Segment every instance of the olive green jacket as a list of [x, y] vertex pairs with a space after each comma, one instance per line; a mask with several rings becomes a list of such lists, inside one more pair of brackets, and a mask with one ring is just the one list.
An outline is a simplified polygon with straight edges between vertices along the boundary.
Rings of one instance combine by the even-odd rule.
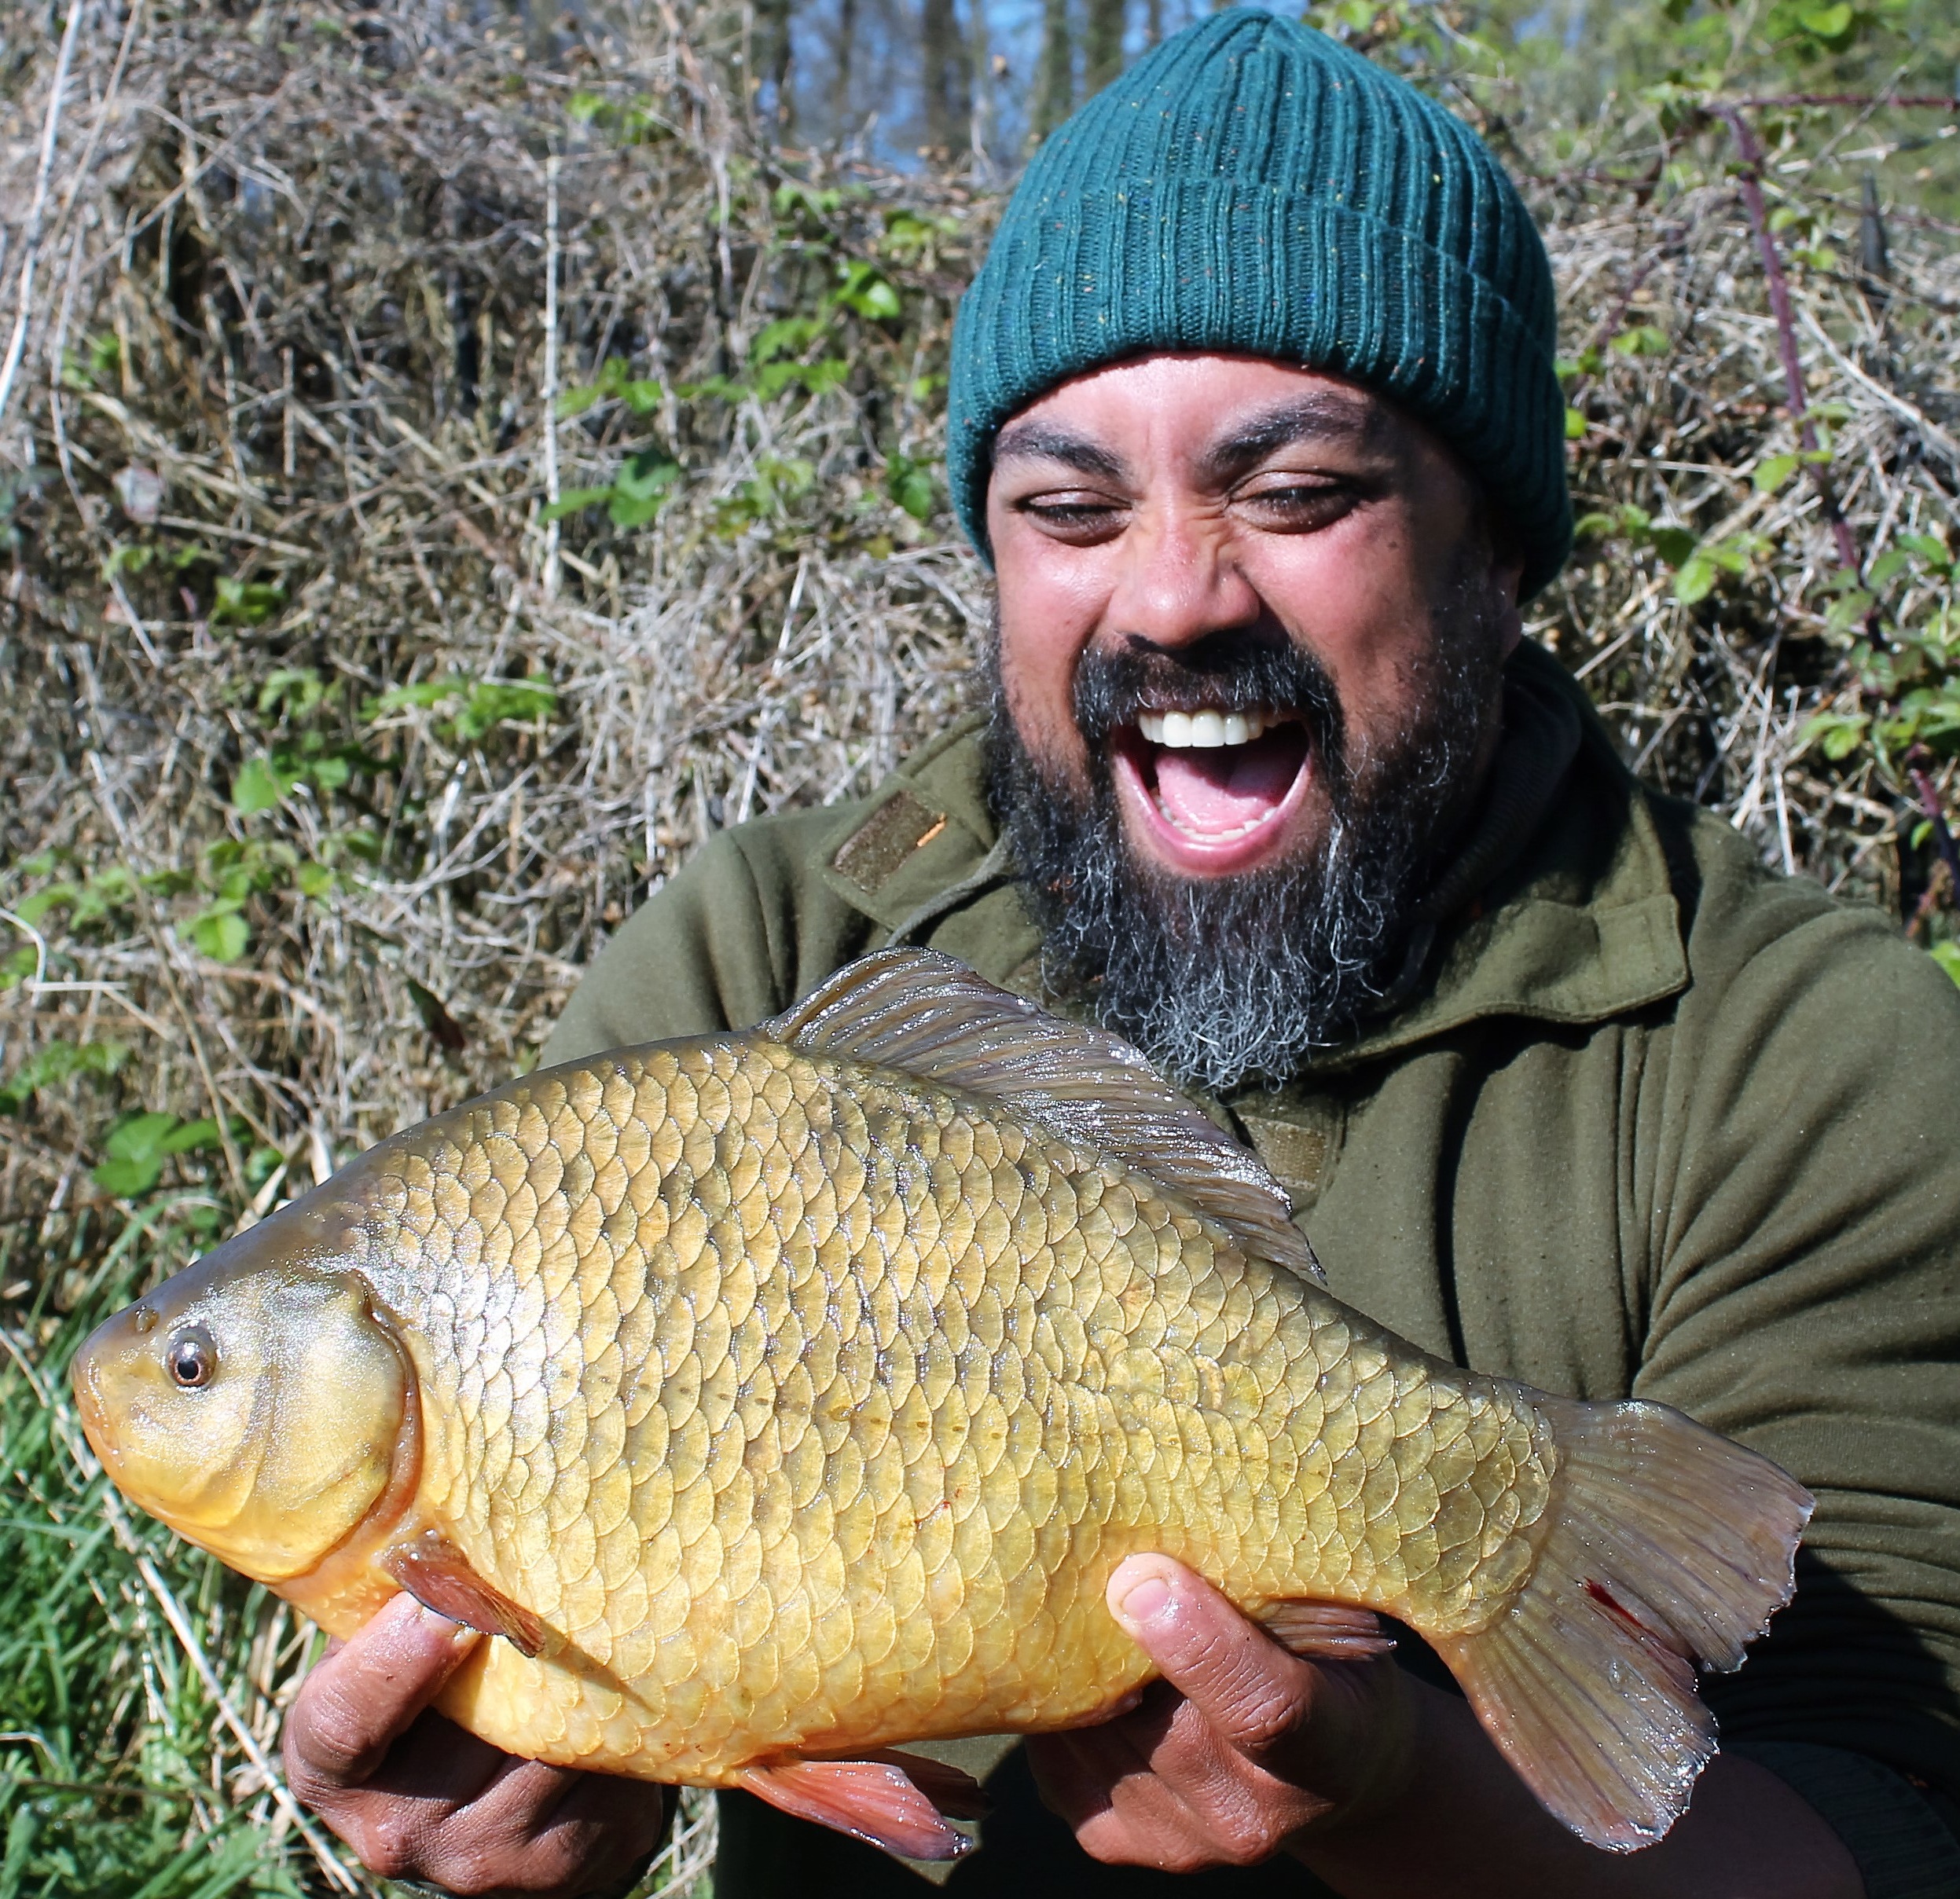
[[[1635, 782], [1578, 688], [1542, 651], [1526, 647], [1507, 670], [1506, 737], [1491, 783], [1395, 1006], [1278, 1091], [1244, 1091], [1221, 1104], [1290, 1191], [1336, 1294], [1426, 1348], [1473, 1369], [1590, 1399], [1662, 1399], [1770, 1455], [1817, 1493], [1796, 1597], [1739, 1674], [1708, 1684], [1725, 1736], [1784, 1775], [1847, 1839], [1874, 1899], [1960, 1891], [1960, 1851], [1934, 1810], [1960, 1784], [1960, 991], [1876, 912], [1837, 904], [1809, 881], [1773, 876], [1726, 823]], [[867, 801], [758, 820], [717, 836], [621, 930], [571, 1000], [545, 1059], [747, 1024], [782, 1010], [844, 962], [896, 937], [932, 945], [1011, 988], [1039, 994], [1041, 944], [985, 804], [978, 724], [970, 720], [924, 749]], [[815, 1830], [740, 1813], [731, 1802], [724, 1892], [830, 1890]], [[1047, 1890], [993, 1832], [950, 1883], [955, 1893]], [[911, 1876], [846, 1842], [839, 1889], [864, 1894]], [[743, 1846], [742, 1828], [795, 1828], [794, 1848]], [[1066, 1886], [1081, 1899], [1102, 1875], [1077, 1853]], [[1161, 1875], [1127, 1873], [1111, 1891], [1149, 1891]], [[1316, 1890], [1297, 1868], [1272, 1891]], [[782, 1878], [739, 1875], [775, 1854]], [[1252, 1891], [1254, 1875], [1230, 1874], [1219, 1890]]]

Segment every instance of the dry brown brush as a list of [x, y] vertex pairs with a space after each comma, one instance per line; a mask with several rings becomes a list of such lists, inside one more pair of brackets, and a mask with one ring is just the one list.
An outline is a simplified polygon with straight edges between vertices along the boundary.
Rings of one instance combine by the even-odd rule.
[[[949, 317], [993, 209], [958, 181], [840, 170], [762, 146], [716, 74], [712, 33], [663, 7], [549, 62], [420, 7], [79, 0], [13, 45], [0, 184], [0, 1325], [23, 1367], [60, 1354], [68, 1315], [263, 1212], [375, 1138], [531, 1061], [582, 964], [710, 831], [759, 812], [859, 793], [960, 704], [988, 588], [948, 516], [936, 465]], [[1950, 955], [1943, 806], [1960, 708], [1948, 662], [1960, 489], [1960, 279], [1951, 227], [1855, 197], [1856, 113], [1754, 114], [1764, 228], [1753, 225], [1719, 117], [1620, 127], [1613, 152], [1529, 172], [1563, 291], [1582, 544], [1533, 625], [1590, 686], [1643, 772], [1732, 816], [1774, 863], [1881, 904]], [[237, 1688], [245, 1723], [268, 1740], [301, 1647], [221, 1589], [211, 1639], [261, 1647]], [[238, 1745], [214, 1729], [208, 1786], [263, 1792]], [[131, 1610], [127, 1668], [171, 1633]], [[1764, 238], [1791, 284], [1788, 324], [1771, 306]]]

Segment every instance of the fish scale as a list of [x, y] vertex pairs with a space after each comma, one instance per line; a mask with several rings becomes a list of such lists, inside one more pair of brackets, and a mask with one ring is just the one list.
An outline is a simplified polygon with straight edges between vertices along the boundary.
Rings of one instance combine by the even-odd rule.
[[450, 1680], [438, 1705], [494, 1744], [552, 1762], [752, 1791], [900, 1850], [949, 1856], [965, 1847], [934, 1804], [966, 1798], [941, 1769], [882, 1754], [894, 1742], [1073, 1726], [1105, 1714], [1151, 1670], [1106, 1603], [1116, 1565], [1144, 1551], [1180, 1558], [1303, 1652], [1356, 1658], [1380, 1651], [1364, 1609], [1397, 1617], [1430, 1640], [1518, 1773], [1582, 1838], [1628, 1849], [1666, 1830], [1714, 1743], [1692, 1663], [1728, 1667], [1785, 1597], [1808, 1497], [1773, 1465], [1659, 1406], [1584, 1406], [1441, 1364], [1332, 1298], [1271, 1176], [1111, 1037], [1055, 1020], [932, 953], [894, 948], [853, 965], [783, 1017], [748, 1032], [620, 1051], [526, 1078], [391, 1140], [106, 1324], [76, 1358], [77, 1399], [91, 1441], [130, 1496], [340, 1633], [351, 1633], [398, 1588], [494, 1634]]
[[[1137, 1171], [987, 1103], [754, 1039], [620, 1056], [611, 1073], [552, 1079], [439, 1124], [370, 1182], [365, 1272], [403, 1328], [425, 1399], [422, 1498], [481, 1577], [535, 1611], [551, 1631], [535, 1659], [496, 1644], [452, 1692], [452, 1703], [486, 1739], [541, 1758], [713, 1783], [753, 1757], [1085, 1718], [1143, 1677], [1148, 1666], [1103, 1608], [1101, 1580], [1123, 1553], [1152, 1548], [1228, 1571], [1234, 1596], [1251, 1607], [1301, 1594], [1367, 1603], [1452, 1633], [1474, 1627], [1503, 1594], [1490, 1581], [1527, 1567], [1554, 1459], [1523, 1401], [1399, 1382], [1385, 1352], [1357, 1351], [1342, 1307], [1249, 1253], [1227, 1229]], [[478, 1313], [505, 1311], [538, 1345], [502, 1358], [516, 1384], [507, 1402], [485, 1376]], [[530, 1196], [538, 1245], [519, 1247], [508, 1215]], [[1471, 1484], [1478, 1470], [1507, 1509], [1493, 1513]]]

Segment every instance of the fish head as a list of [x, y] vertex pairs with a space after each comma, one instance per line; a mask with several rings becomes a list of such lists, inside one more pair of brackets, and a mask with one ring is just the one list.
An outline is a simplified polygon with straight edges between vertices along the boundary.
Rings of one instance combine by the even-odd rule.
[[365, 1280], [319, 1259], [284, 1258], [262, 1237], [277, 1220], [236, 1237], [101, 1325], [80, 1347], [71, 1373], [84, 1431], [111, 1478], [130, 1500], [240, 1572], [273, 1586], [306, 1575], [354, 1532], [400, 1481], [402, 1460], [413, 1454], [411, 1373], [395, 1337], [376, 1314]]

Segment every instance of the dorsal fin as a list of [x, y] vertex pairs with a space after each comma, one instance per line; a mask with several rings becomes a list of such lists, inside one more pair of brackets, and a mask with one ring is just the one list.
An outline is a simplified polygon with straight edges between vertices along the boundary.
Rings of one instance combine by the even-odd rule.
[[1066, 1022], [990, 984], [954, 959], [934, 951], [895, 946], [853, 962], [762, 1031], [806, 1053], [842, 1056], [997, 1098], [1066, 1137], [1137, 1168], [1232, 1230], [1253, 1252], [1320, 1284], [1324, 1278], [1305, 1237], [1290, 1223], [1288, 1197], [1260, 1161], [1167, 1084], [1137, 1050], [1107, 1031]]

